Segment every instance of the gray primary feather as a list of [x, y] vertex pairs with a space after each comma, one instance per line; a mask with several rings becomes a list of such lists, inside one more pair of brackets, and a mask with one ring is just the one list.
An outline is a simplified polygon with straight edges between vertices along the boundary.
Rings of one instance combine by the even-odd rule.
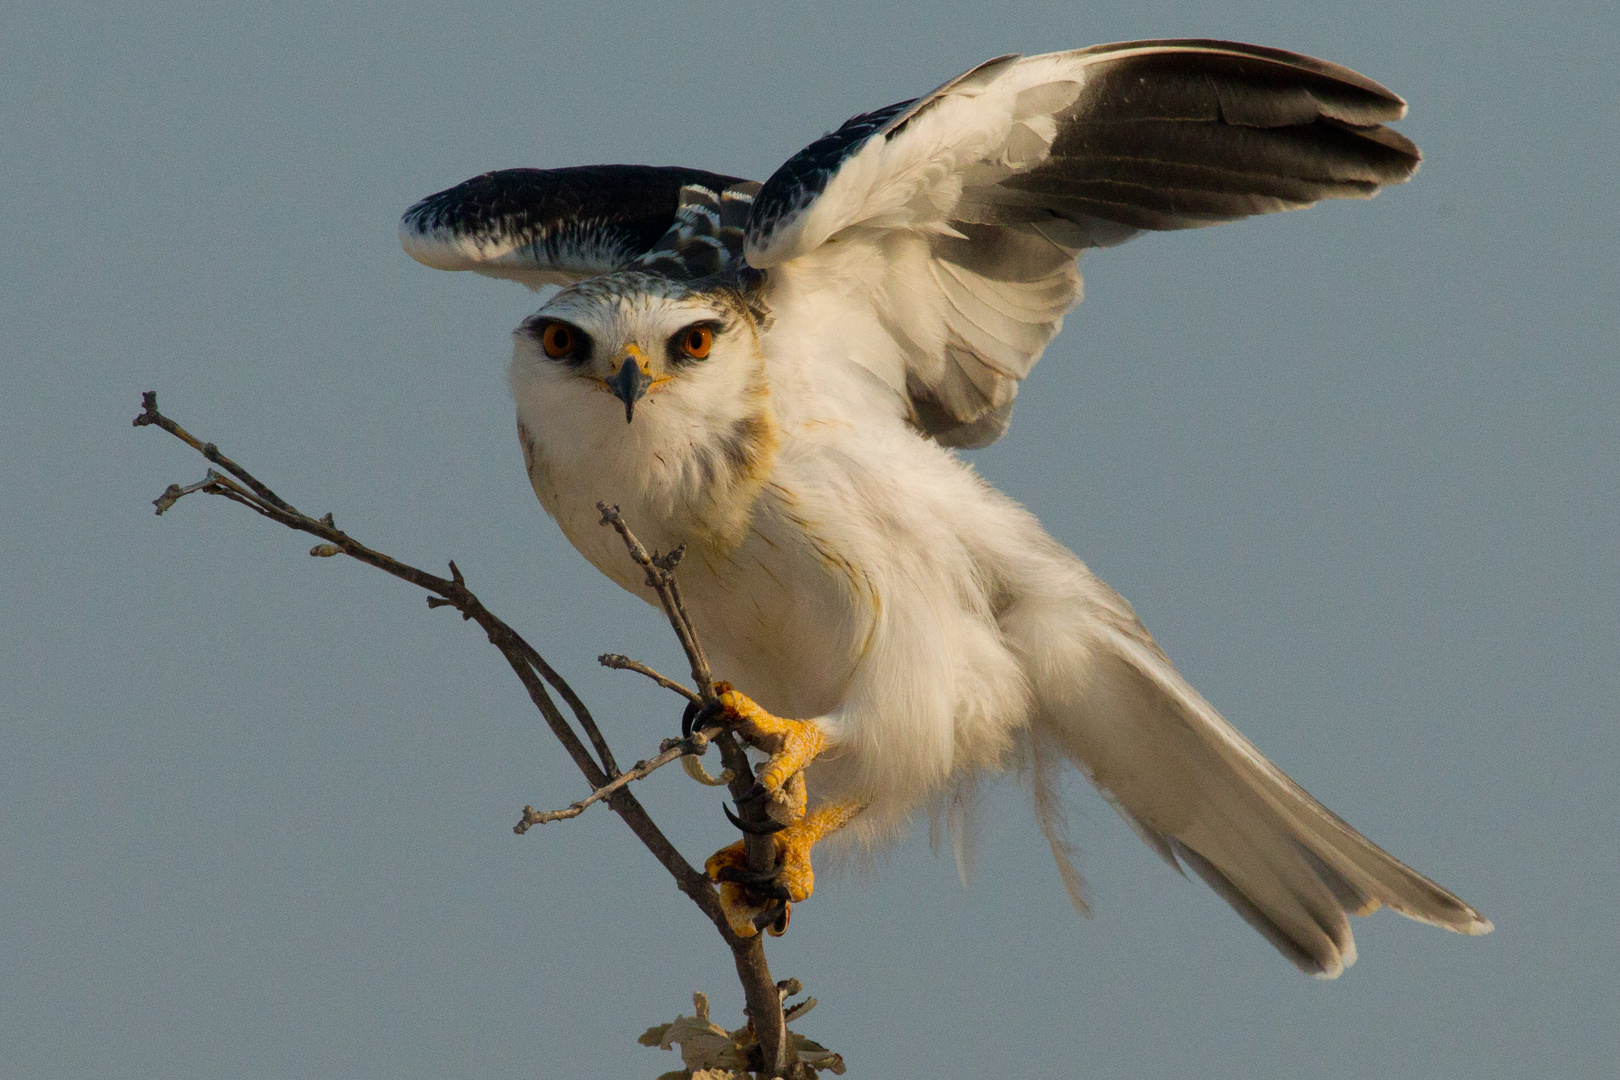
[[[1036, 168], [1002, 182], [1001, 187], [1026, 194], [1034, 204], [1069, 219], [1099, 219], [1137, 228], [1157, 230], [1204, 226], [1256, 214], [1302, 207], [1326, 198], [1369, 197], [1382, 185], [1404, 182], [1422, 160], [1414, 144], [1380, 125], [1405, 115], [1405, 103], [1389, 91], [1347, 69], [1278, 50], [1203, 41], [1175, 43], [1139, 43], [1080, 51], [1093, 58], [1079, 97], [1061, 116], [1049, 158]], [[1135, 50], [1155, 44], [1172, 45], [1175, 51], [1139, 53]]]

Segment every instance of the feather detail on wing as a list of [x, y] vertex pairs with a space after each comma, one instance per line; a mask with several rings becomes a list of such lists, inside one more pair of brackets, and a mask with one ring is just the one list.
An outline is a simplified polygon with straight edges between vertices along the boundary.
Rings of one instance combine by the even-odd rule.
[[650, 268], [693, 277], [735, 261], [755, 183], [692, 168], [608, 165], [554, 169], [511, 169], [486, 173], [419, 201], [404, 213], [400, 225], [401, 244], [414, 259], [436, 269], [465, 270], [516, 280], [533, 287], [559, 285], [611, 272], [653, 252], [669, 257]]
[[1081, 766], [1143, 840], [1173, 866], [1187, 865], [1298, 967], [1320, 977], [1333, 978], [1357, 957], [1347, 915], [1367, 915], [1382, 905], [1411, 918], [1467, 934], [1488, 933], [1492, 923], [1458, 897], [1389, 855], [1325, 807], [1266, 758], [1183, 679], [1119, 597], [1089, 578], [1084, 625], [1075, 625], [1072, 598], [1031, 599], [1010, 615], [1006, 626], [1028, 655], [1040, 714], [1040, 733]]
[[765, 183], [754, 202], [744, 251], [751, 266], [768, 271], [766, 296], [784, 334], [800, 335], [834, 303], [868, 309], [850, 323], [881, 322], [891, 346], [851, 353], [892, 389], [915, 426], [947, 445], [983, 446], [1005, 431], [1018, 387], [1081, 294], [1076, 258], [1083, 248], [1117, 244], [1143, 231], [1199, 227], [1337, 198], [1365, 198], [1415, 172], [1421, 157], [1410, 141], [1380, 125], [1405, 114], [1401, 98], [1348, 69], [1300, 55], [1248, 45], [1197, 40], [1132, 42], [1028, 58], [1001, 57], [981, 65], [930, 94], [855, 118], [794, 156]]

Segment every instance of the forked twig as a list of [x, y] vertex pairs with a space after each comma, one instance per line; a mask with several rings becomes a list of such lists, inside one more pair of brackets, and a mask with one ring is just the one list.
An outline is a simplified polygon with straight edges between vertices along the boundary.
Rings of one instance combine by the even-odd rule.
[[624, 520], [618, 507], [599, 502], [597, 506], [603, 525], [611, 525], [623, 539], [633, 560], [644, 569], [648, 586], [654, 589], [670, 623], [687, 656], [700, 698], [706, 703], [713, 700], [715, 696], [711, 670], [694, 628], [681, 600], [673, 571], [684, 555], [684, 546], [677, 547], [666, 555], [648, 552]]

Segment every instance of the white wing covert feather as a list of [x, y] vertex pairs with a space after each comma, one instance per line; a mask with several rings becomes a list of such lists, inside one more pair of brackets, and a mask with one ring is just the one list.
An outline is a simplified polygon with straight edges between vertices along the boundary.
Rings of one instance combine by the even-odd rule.
[[923, 97], [858, 116], [798, 153], [767, 181], [754, 202], [744, 251], [750, 266], [767, 271], [766, 294], [784, 340], [804, 340], [831, 301], [845, 311], [861, 306], [887, 335], [887, 349], [851, 344], [848, 354], [887, 384], [913, 425], [947, 446], [986, 446], [1006, 430], [1017, 389], [1082, 293], [1076, 259], [1083, 248], [1118, 244], [1143, 231], [1199, 227], [1311, 204], [1325, 198], [1370, 197], [1380, 186], [1407, 180], [1421, 159], [1413, 144], [1380, 124], [1405, 114], [1401, 98], [1350, 70], [1280, 50], [1213, 41], [1147, 41], [988, 61]]

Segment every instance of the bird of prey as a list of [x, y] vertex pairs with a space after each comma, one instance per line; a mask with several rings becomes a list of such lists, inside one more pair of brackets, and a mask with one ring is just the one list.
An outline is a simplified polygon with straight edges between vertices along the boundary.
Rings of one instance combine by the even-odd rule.
[[896, 834], [919, 807], [946, 805], [981, 776], [1022, 764], [1034, 778], [1035, 810], [1077, 906], [1084, 904], [1053, 800], [1056, 764], [1072, 761], [1166, 863], [1192, 869], [1296, 966], [1333, 978], [1356, 959], [1348, 917], [1381, 907], [1468, 935], [1493, 928], [1476, 909], [1371, 843], [1272, 764], [1179, 675], [1127, 603], [1045, 532], [1030, 512], [990, 487], [952, 448], [985, 447], [1007, 430], [1018, 389], [1082, 292], [1077, 256], [1148, 231], [1201, 227], [1339, 198], [1368, 198], [1418, 169], [1417, 147], [1383, 124], [1405, 115], [1402, 98], [1348, 68], [1276, 49], [1208, 40], [1150, 40], [988, 61], [920, 97], [856, 116], [794, 155], [762, 184], [690, 168], [619, 165], [492, 171], [416, 203], [400, 224], [405, 251], [425, 265], [562, 287], [516, 330], [510, 375], [523, 457], [536, 495], [576, 549], [623, 589], [652, 598], [596, 507], [615, 504], [651, 548], [686, 548], [680, 571], [691, 617], [728, 689], [722, 701], [744, 736], [769, 755], [755, 785], [777, 826], [778, 871], [768, 879], [748, 874], [737, 843], [707, 861], [737, 934], [783, 928], [781, 900], [802, 902], [812, 891], [811, 846], [835, 831], [868, 844]]

